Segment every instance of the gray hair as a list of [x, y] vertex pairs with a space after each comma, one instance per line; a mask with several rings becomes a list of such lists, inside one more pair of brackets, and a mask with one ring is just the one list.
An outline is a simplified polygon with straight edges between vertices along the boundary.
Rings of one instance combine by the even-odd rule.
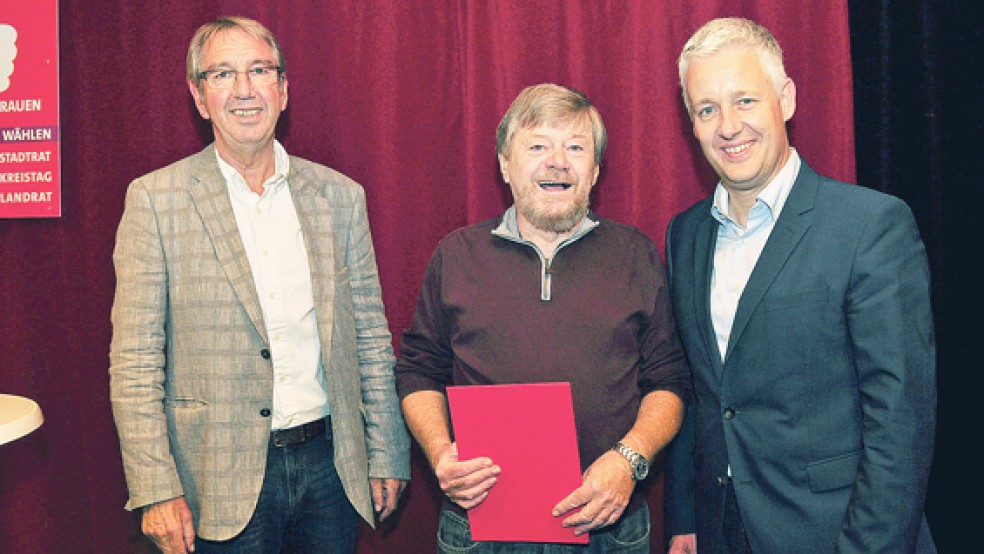
[[279, 43], [270, 31], [259, 22], [245, 17], [231, 16], [221, 18], [201, 26], [195, 33], [190, 42], [186, 63], [187, 67], [187, 80], [198, 83], [201, 87], [200, 76], [203, 70], [205, 45], [211, 38], [220, 33], [231, 30], [239, 30], [256, 39], [266, 42], [270, 47], [275, 58], [276, 63], [281, 69], [280, 74], [282, 79], [286, 71], [285, 62]]

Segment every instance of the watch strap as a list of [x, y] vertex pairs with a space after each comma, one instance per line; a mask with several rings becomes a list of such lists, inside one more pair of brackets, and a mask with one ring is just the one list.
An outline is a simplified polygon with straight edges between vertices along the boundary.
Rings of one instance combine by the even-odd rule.
[[618, 441], [612, 449], [620, 454], [627, 459], [632, 469], [632, 476], [634, 480], [642, 480], [648, 473], [649, 462], [645, 457], [620, 441]]

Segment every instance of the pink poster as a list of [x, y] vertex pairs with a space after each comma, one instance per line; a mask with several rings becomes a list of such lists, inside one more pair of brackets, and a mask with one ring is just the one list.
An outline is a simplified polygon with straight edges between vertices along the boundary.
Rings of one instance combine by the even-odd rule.
[[0, 13], [0, 218], [26, 218], [57, 217], [61, 215], [59, 104], [57, 0], [3, 0], [3, 9]]

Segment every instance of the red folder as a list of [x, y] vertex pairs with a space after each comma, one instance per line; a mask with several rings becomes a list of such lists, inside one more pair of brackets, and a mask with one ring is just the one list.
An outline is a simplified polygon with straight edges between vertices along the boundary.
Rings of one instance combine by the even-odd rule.
[[477, 541], [549, 542], [586, 544], [590, 541], [587, 534], [576, 536], [571, 528], [563, 528], [561, 523], [570, 513], [555, 518], [552, 514], [553, 507], [582, 484], [570, 384], [565, 382], [528, 384], [448, 387], [447, 394], [459, 459], [464, 460], [482, 456], [489, 457], [502, 471], [485, 501], [468, 512], [472, 538]]

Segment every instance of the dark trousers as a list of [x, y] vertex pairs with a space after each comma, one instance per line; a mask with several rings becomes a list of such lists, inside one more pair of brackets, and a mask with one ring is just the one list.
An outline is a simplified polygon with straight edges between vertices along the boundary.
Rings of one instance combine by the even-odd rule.
[[724, 510], [723, 536], [718, 549], [718, 554], [751, 554], [752, 552], [744, 527], [738, 506], [732, 480], [728, 478]]

